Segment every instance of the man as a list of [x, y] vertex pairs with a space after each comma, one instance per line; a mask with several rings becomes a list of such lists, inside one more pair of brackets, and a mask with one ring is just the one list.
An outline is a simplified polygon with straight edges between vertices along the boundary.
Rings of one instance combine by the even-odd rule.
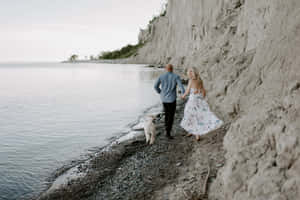
[[159, 77], [155, 83], [154, 87], [157, 92], [159, 93], [163, 104], [165, 115], [165, 119], [166, 137], [170, 139], [174, 139], [171, 135], [171, 131], [174, 119], [174, 117], [176, 109], [176, 96], [177, 98], [176, 89], [178, 84], [180, 87], [181, 92], [184, 93], [185, 91], [180, 78], [177, 74], [173, 73], [173, 67], [171, 64], [167, 64], [165, 68], [167, 72]]

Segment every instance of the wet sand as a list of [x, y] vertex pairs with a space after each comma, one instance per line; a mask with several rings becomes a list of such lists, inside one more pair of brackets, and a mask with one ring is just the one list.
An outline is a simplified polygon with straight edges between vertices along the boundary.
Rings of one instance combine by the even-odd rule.
[[218, 169], [224, 165], [224, 151], [222, 147], [223, 138], [227, 131], [228, 125], [222, 127], [203, 136], [200, 141], [196, 141], [194, 137], [186, 137], [186, 133], [179, 125], [183, 115], [184, 101], [179, 100], [177, 104], [177, 109], [172, 134], [175, 138], [171, 140], [165, 137], [164, 126], [164, 117], [160, 114], [155, 123], [158, 134], [155, 142], [152, 146], [146, 145], [144, 136], [142, 131], [131, 139], [114, 142], [102, 150], [87, 162], [77, 166], [77, 173], [81, 174], [76, 179], [69, 181], [65, 184], [56, 188], [55, 187], [45, 192], [36, 199], [43, 200], [62, 200], [111, 200], [154, 199], [207, 199], [207, 194], [204, 194], [204, 186], [208, 187], [208, 191], [210, 184], [216, 176]]

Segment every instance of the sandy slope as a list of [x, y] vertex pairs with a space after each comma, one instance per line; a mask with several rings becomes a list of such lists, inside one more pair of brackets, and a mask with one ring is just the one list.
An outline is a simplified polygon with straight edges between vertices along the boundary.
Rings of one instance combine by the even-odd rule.
[[212, 198], [228, 200], [269, 199], [278, 200], [299, 199], [300, 193], [300, 135], [300, 23], [300, 0], [169, 0], [166, 15], [159, 18], [152, 23], [147, 30], [141, 31], [140, 40], [147, 42], [132, 61], [154, 63], [172, 63], [179, 68], [195, 66], [199, 69], [208, 93], [208, 98], [213, 110], [225, 119], [232, 121], [230, 128], [224, 139], [224, 147], [226, 151], [226, 161], [219, 174], [211, 192]]

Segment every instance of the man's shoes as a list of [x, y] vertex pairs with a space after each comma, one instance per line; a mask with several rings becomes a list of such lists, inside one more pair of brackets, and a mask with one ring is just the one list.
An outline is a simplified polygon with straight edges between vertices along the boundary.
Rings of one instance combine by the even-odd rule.
[[166, 135], [167, 138], [170, 139], [174, 139], [174, 137], [170, 135]]

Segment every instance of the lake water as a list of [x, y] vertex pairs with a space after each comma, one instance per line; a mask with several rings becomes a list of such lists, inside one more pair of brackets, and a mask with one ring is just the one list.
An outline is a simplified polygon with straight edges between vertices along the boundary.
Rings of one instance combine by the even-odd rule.
[[47, 178], [58, 168], [70, 161], [79, 159], [97, 148], [108, 144], [110, 138], [121, 134], [130, 122], [135, 121], [144, 110], [151, 106], [159, 103], [159, 96], [154, 92], [153, 87], [154, 80], [163, 72], [139, 65], [99, 64], [73, 64], [51, 63], [17, 63], [13, 64], [0, 64], [0, 200], [6, 200], [21, 199], [29, 197], [39, 192], [45, 188]]

